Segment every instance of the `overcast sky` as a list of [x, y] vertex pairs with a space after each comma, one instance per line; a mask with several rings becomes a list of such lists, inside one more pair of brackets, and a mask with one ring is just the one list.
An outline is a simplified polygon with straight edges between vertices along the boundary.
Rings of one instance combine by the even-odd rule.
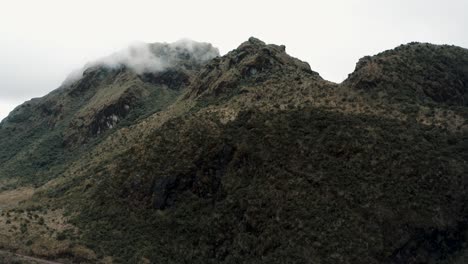
[[175, 0], [159, 1], [132, 0], [127, 1], [109, 0], [81, 0], [77, 1], [59, 0], [0, 0], [0, 120], [17, 105], [33, 97], [43, 96], [59, 86], [69, 72], [89, 62], [123, 48], [136, 41], [151, 42], [172, 42], [182, 38], [188, 38], [198, 41], [210, 42], [224, 54], [252, 36], [258, 37], [266, 42], [286, 45], [288, 53], [307, 62], [326, 79], [340, 83], [354, 68], [355, 64], [360, 57], [374, 54], [412, 41], [451, 44], [468, 48], [468, 0], [337, 0], [307, 1], [241, 0], [231, 1], [213, 0], [179, 1]]

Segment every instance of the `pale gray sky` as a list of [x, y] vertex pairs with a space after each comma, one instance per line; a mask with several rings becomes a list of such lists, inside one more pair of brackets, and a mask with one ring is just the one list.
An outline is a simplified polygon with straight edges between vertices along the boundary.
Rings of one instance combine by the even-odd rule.
[[286, 45], [288, 53], [308, 62], [312, 68], [328, 80], [340, 82], [352, 71], [358, 59], [365, 55], [369, 55], [413, 41], [449, 44], [468, 47], [468, 0], [331, 0], [309, 1], [241, 0], [232, 1], [214, 0], [168, 0], [164, 1], [146, 0], [80, 0], [76, 1], [66, 0], [0, 0], [0, 120], [17, 105], [33, 97], [42, 96], [59, 86], [68, 74], [88, 62], [107, 55], [136, 41], [151, 42], [172, 42], [182, 38], [189, 38], [197, 41], [210, 42], [224, 54], [252, 36], [258, 37], [266, 42]]

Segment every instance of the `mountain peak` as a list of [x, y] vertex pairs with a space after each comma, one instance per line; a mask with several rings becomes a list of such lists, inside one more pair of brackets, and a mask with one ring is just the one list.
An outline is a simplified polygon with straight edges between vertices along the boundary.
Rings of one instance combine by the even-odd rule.
[[141, 42], [133, 44], [124, 49], [104, 57], [88, 63], [80, 69], [70, 74], [64, 82], [65, 85], [74, 83], [82, 78], [85, 72], [97, 70], [97, 68], [116, 69], [126, 68], [140, 75], [150, 73], [157, 73], [176, 68], [179, 69], [188, 70], [196, 68], [219, 55], [219, 50], [209, 43], [199, 42], [187, 39], [183, 39], [172, 43], [145, 43]]
[[247, 41], [243, 42], [237, 49], [238, 50], [244, 50], [244, 51], [256, 49], [261, 48], [273, 48], [280, 52], [284, 52], [286, 51], [286, 47], [283, 45], [267, 44], [263, 41], [255, 37], [250, 37]]
[[373, 56], [365, 56], [357, 62], [355, 71], [349, 75], [344, 84], [369, 93], [378, 93], [392, 98], [429, 103], [442, 103], [452, 105], [468, 105], [468, 62], [468, 50], [458, 47], [446, 45], [437, 45], [426, 43], [411, 42], [391, 50], [385, 51]]
[[265, 42], [264, 42], [259, 39], [255, 37], [250, 37], [247, 42], [254, 44], [265, 45]]
[[232, 87], [238, 87], [240, 83], [244, 85], [251, 84], [259, 84], [275, 76], [281, 76], [282, 79], [300, 75], [306, 75], [313, 78], [322, 79], [319, 74], [311, 70], [309, 64], [291, 56], [286, 53], [286, 49], [284, 45], [267, 44], [257, 38], [251, 37], [236, 49], [223, 56], [213, 60], [203, 67], [192, 86], [192, 90], [188, 96], [198, 96], [202, 94], [218, 94], [227, 92], [232, 94]]

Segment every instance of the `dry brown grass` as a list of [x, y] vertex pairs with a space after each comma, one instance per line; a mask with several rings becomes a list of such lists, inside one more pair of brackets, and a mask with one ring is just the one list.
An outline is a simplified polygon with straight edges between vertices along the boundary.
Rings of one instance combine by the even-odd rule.
[[19, 188], [17, 189], [0, 192], [0, 210], [4, 210], [15, 207], [16, 206], [21, 202], [27, 200], [31, 198], [35, 191], [35, 189], [30, 187], [22, 187], [24, 188]]
[[81, 245], [73, 243], [69, 235], [65, 236], [59, 234], [66, 232], [69, 234], [76, 234], [77, 230], [74, 226], [68, 223], [63, 211], [59, 209], [51, 210], [44, 207], [34, 207], [34, 203], [31, 198], [34, 193], [34, 189], [30, 188], [23, 188], [15, 190], [0, 192], [0, 201], [4, 209], [0, 214], [0, 248], [12, 252], [27, 256], [32, 256], [49, 259], [55, 259], [67, 256], [66, 264], [70, 262], [69, 260], [75, 260], [81, 263], [97, 263], [96, 254], [91, 250]]

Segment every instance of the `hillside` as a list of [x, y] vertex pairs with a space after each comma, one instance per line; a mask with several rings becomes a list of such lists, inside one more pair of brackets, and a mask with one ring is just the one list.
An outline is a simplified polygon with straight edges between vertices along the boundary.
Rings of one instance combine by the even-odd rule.
[[[159, 65], [164, 63], [164, 69], [151, 69], [151, 73], [141, 69], [133, 70], [134, 65], [127, 65], [125, 60], [120, 61], [115, 59], [126, 55], [127, 51], [107, 57], [98, 62], [92, 63], [84, 70], [81, 77], [68, 78], [62, 86], [43, 98], [34, 99], [16, 108], [0, 125], [0, 175], [9, 178], [15, 178], [15, 182], [40, 185], [61, 174], [68, 163], [79, 157], [82, 152], [88, 150], [112, 133], [114, 127], [127, 127], [135, 122], [167, 107], [174, 101], [188, 83], [191, 73], [197, 70], [206, 59], [212, 58], [214, 50], [208, 43], [179, 43], [167, 44], [155, 43], [150, 46], [151, 50], [143, 54], [149, 56], [148, 52], [152, 52], [152, 60], [159, 61]], [[106, 62], [112, 59], [113, 65]], [[139, 67], [146, 62], [141, 60]], [[194, 46], [200, 49], [193, 51]], [[205, 54], [208, 58], [200, 58]], [[137, 52], [136, 59], [140, 59]]]
[[341, 85], [325, 80], [306, 63], [288, 55], [285, 47], [250, 39], [220, 58], [210, 44], [200, 43], [196, 45], [152, 44], [150, 59], [166, 62], [155, 64], [109, 63], [88, 65], [82, 75], [43, 98], [34, 99], [17, 108], [0, 126], [0, 219], [0, 249], [68, 263], [396, 263], [464, 263], [468, 256], [466, 231], [468, 226], [468, 109], [468, 50], [459, 47], [412, 43], [359, 60], [354, 71]]

